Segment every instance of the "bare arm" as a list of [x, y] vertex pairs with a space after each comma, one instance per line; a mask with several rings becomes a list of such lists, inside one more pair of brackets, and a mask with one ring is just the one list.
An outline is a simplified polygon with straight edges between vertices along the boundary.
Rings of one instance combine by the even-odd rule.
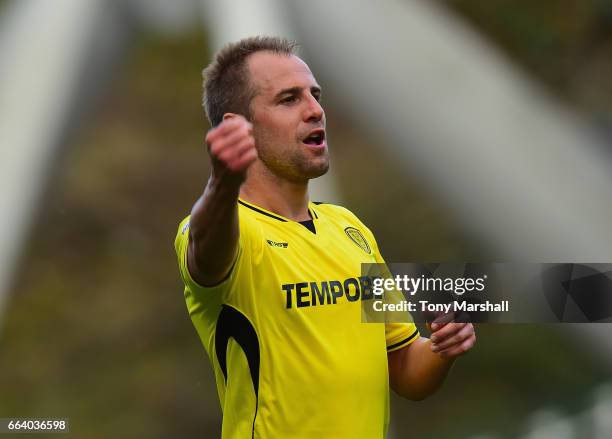
[[431, 340], [421, 337], [408, 346], [388, 354], [389, 376], [391, 388], [399, 395], [412, 400], [421, 400], [432, 394], [442, 385], [456, 358], [466, 352], [474, 346], [476, 338], [473, 325], [469, 323], [450, 323], [436, 327], [434, 322], [431, 329], [437, 329], [432, 333]]
[[240, 187], [246, 176], [247, 169], [257, 158], [251, 125], [243, 117], [236, 115], [226, 115], [226, 119], [217, 127], [209, 131], [206, 137], [212, 164], [212, 174], [202, 195], [194, 205], [191, 213], [189, 243], [187, 260], [190, 273], [199, 284], [206, 285], [213, 285], [223, 280], [230, 270], [236, 257], [239, 234], [237, 201]]

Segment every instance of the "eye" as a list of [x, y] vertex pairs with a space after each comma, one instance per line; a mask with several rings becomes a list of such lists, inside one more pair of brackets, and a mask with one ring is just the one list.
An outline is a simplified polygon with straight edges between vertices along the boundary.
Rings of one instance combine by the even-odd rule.
[[294, 95], [291, 95], [284, 98], [282, 98], [280, 102], [284, 104], [287, 104], [295, 102], [297, 99], [298, 98]]

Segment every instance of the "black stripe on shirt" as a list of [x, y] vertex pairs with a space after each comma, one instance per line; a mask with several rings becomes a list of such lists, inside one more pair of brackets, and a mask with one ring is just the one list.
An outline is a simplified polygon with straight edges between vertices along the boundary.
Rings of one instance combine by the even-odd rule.
[[238, 310], [228, 305], [224, 304], [217, 320], [215, 336], [215, 351], [217, 359], [227, 386], [227, 361], [226, 356], [229, 339], [232, 338], [236, 341], [243, 351], [247, 359], [256, 400], [255, 412], [253, 418], [252, 437], [254, 437], [255, 426], [255, 422], [257, 415], [259, 383], [260, 357], [260, 348], [257, 334], [253, 326], [247, 317]]
[[404, 339], [399, 342], [393, 344], [389, 346], [387, 346], [387, 350], [390, 350], [400, 346], [410, 341], [418, 335], [419, 333], [418, 329], [415, 329], [414, 333], [408, 337]]
[[287, 220], [283, 218], [264, 211], [246, 203], [241, 200], [237, 200], [239, 201], [237, 202], [244, 206], [259, 213], [272, 218], [278, 220], [282, 222], [287, 222]]

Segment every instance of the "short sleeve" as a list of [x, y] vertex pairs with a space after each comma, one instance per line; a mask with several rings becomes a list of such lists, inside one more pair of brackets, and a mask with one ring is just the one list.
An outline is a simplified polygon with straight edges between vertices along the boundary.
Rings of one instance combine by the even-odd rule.
[[177, 256], [180, 275], [186, 287], [194, 294], [204, 293], [209, 294], [212, 292], [224, 289], [231, 282], [237, 271], [237, 266], [242, 258], [243, 248], [242, 240], [239, 240], [238, 251], [235, 261], [226, 278], [219, 283], [213, 286], [205, 286], [201, 285], [194, 279], [189, 271], [187, 260], [187, 255], [189, 243], [189, 237], [190, 227], [189, 220], [189, 216], [180, 223], [174, 244]]
[[385, 326], [385, 332], [387, 352], [398, 350], [410, 344], [419, 338], [420, 334], [414, 323], [387, 323]]

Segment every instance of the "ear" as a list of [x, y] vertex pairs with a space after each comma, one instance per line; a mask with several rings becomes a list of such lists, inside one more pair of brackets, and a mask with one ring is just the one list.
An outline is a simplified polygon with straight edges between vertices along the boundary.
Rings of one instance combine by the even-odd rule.
[[224, 113], [223, 117], [223, 121], [229, 120], [235, 118], [240, 115], [234, 113]]

